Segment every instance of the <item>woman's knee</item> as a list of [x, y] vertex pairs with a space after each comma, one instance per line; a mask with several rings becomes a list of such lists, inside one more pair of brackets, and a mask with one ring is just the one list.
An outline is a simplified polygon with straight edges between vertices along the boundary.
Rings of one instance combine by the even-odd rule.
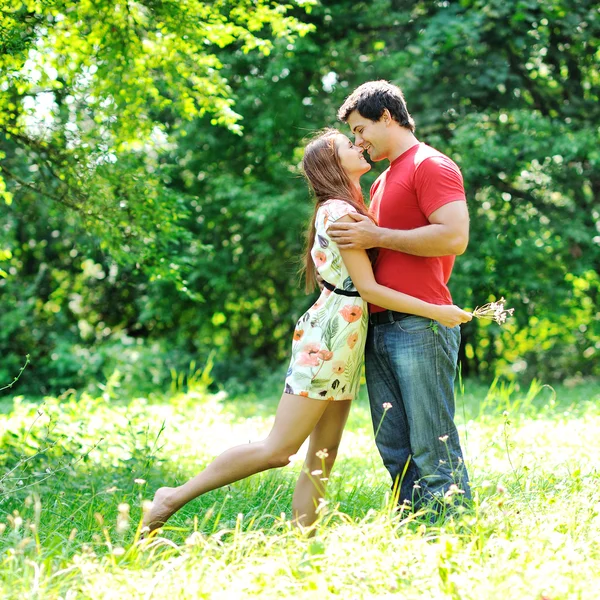
[[278, 468], [286, 466], [291, 463], [291, 457], [298, 451], [289, 447], [283, 446], [276, 446], [265, 444], [265, 455], [267, 462], [269, 468]]

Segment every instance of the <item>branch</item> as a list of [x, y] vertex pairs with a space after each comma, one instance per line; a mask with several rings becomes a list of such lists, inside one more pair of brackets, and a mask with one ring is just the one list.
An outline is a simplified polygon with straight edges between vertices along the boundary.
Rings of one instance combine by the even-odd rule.
[[86, 218], [92, 217], [103, 223], [111, 228], [115, 228], [115, 225], [96, 212], [91, 212], [91, 213], [82, 206], [71, 201], [67, 198], [68, 188], [62, 196], [57, 196], [47, 191], [39, 189], [33, 185], [21, 179], [6, 167], [0, 164], [0, 170], [10, 179], [16, 182], [21, 186], [26, 188], [39, 195], [44, 196], [73, 210], [81, 214]]
[[6, 389], [8, 389], [12, 388], [17, 381], [18, 381], [26, 367], [27, 367], [30, 361], [30, 356], [28, 353], [26, 356], [26, 362], [21, 368], [19, 372], [12, 382], [4, 387], [0, 388], [0, 392]]

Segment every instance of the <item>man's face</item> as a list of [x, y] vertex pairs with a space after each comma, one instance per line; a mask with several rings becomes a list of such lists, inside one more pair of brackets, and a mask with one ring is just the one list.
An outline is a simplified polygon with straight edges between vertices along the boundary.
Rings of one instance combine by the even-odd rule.
[[367, 118], [361, 116], [359, 112], [355, 109], [349, 116], [347, 121], [349, 126], [355, 137], [355, 144], [365, 149], [369, 154], [370, 159], [374, 161], [384, 160], [388, 156], [389, 133], [385, 114], [377, 121], [373, 121]]

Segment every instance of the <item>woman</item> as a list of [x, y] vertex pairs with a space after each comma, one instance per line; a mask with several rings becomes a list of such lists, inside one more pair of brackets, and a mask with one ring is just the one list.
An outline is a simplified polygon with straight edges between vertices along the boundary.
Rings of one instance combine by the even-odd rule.
[[174, 488], [163, 487], [157, 490], [151, 508], [145, 515], [144, 525], [153, 531], [184, 505], [200, 495], [267, 469], [286, 466], [309, 435], [310, 439], [306, 460], [293, 495], [293, 515], [297, 525], [308, 526], [315, 521], [318, 502], [324, 495], [327, 480], [335, 459], [352, 400], [358, 393], [368, 318], [367, 301], [391, 310], [423, 316], [452, 327], [472, 319], [470, 314], [453, 305], [433, 305], [376, 284], [367, 252], [360, 250], [340, 251], [327, 234], [327, 225], [336, 220], [353, 220], [347, 215], [354, 211], [368, 216], [360, 188], [360, 177], [371, 168], [361, 152], [345, 135], [329, 128], [306, 146], [302, 168], [317, 201], [309, 233], [305, 262], [307, 292], [314, 287], [317, 272], [324, 285], [318, 301], [299, 319], [294, 334], [291, 363], [287, 373], [284, 392], [278, 406], [273, 427], [266, 440], [234, 447], [219, 456], [199, 474], [181, 486]]

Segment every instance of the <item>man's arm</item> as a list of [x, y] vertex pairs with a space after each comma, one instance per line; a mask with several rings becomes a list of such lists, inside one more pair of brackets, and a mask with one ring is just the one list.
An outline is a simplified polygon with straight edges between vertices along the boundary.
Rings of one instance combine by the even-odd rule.
[[377, 247], [389, 249], [419, 256], [432, 257], [463, 254], [466, 249], [469, 237], [469, 218], [466, 201], [456, 201], [443, 205], [429, 216], [429, 225], [410, 230], [397, 230], [378, 227], [367, 217], [352, 213], [355, 223], [341, 222], [332, 223], [327, 230], [330, 236], [338, 245], [340, 249], [365, 249]]

